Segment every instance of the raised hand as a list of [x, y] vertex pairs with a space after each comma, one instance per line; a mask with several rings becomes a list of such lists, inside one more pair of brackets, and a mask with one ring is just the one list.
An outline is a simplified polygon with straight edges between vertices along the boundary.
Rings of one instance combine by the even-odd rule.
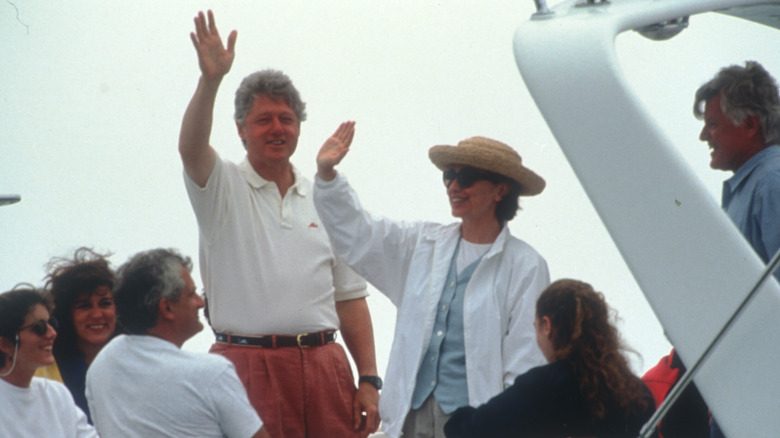
[[215, 23], [213, 12], [208, 9], [208, 23], [202, 11], [194, 18], [195, 28], [195, 32], [191, 32], [190, 36], [197, 53], [200, 68], [204, 78], [208, 80], [220, 79], [231, 69], [235, 54], [234, 49], [237, 36], [237, 31], [233, 30], [229, 35], [227, 42], [227, 49], [225, 49]]
[[334, 167], [339, 164], [344, 157], [349, 152], [349, 148], [353, 139], [355, 130], [355, 121], [348, 121], [342, 123], [332, 136], [325, 141], [320, 150], [316, 159], [318, 170], [318, 176], [322, 179], [327, 181], [332, 180], [335, 176], [335, 172]]

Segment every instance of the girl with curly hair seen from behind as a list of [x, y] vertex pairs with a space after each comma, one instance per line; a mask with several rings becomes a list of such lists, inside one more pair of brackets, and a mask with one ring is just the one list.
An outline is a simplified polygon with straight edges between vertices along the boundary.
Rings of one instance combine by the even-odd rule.
[[112, 290], [116, 282], [115, 275], [105, 255], [83, 247], [76, 250], [72, 258], [55, 258], [49, 261], [46, 288], [54, 304], [53, 314], [60, 324], [59, 334], [54, 344], [55, 366], [44, 368], [37, 375], [62, 381], [68, 388], [77, 404], [87, 415], [91, 419], [85, 395], [85, 382], [87, 369], [100, 350], [117, 334], [117, 319]]
[[448, 438], [482, 437], [558, 437], [579, 436], [602, 437], [635, 437], [654, 411], [654, 402], [650, 393], [641, 380], [631, 372], [618, 331], [611, 321], [611, 311], [601, 293], [594, 291], [589, 284], [574, 280], [563, 279], [555, 282], [547, 288], [537, 300], [535, 326], [539, 346], [549, 364], [533, 369], [517, 378], [512, 386], [480, 407], [464, 407], [457, 410], [444, 428]]

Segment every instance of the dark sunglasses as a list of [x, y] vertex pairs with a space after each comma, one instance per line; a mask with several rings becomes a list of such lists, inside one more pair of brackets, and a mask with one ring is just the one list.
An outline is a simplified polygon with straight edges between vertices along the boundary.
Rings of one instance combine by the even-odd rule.
[[451, 168], [443, 172], [443, 180], [445, 187], [449, 188], [453, 181], [457, 181], [460, 188], [465, 189], [471, 187], [476, 182], [480, 180], [486, 180], [495, 183], [502, 181], [500, 175], [487, 171], [481, 170], [467, 166], [456, 172], [454, 168]]
[[47, 334], [49, 325], [56, 330], [58, 328], [58, 324], [57, 320], [53, 316], [48, 320], [41, 319], [33, 323], [22, 327], [18, 330], [21, 331], [30, 328], [37, 336], [44, 336]]

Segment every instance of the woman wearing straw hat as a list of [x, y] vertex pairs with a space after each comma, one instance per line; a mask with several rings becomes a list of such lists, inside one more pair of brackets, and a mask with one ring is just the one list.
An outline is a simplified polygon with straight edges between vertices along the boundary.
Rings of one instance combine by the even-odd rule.
[[322, 147], [317, 158], [318, 172], [314, 190], [315, 205], [339, 257], [389, 298], [398, 309], [395, 332], [380, 408], [384, 432], [392, 437], [443, 437], [443, 426], [450, 413], [462, 405], [479, 406], [511, 384], [515, 377], [545, 361], [537, 345], [533, 326], [536, 299], [550, 281], [545, 260], [529, 245], [511, 235], [506, 223], [516, 215], [519, 196], [534, 196], [544, 189], [545, 181], [522, 164], [521, 157], [509, 146], [487, 138], [475, 137], [461, 141], [457, 146], [433, 146], [428, 153], [431, 161], [441, 170], [452, 214], [461, 221], [450, 224], [396, 222], [365, 212], [345, 177], [333, 169], [347, 153], [354, 134], [354, 122], [345, 122]]

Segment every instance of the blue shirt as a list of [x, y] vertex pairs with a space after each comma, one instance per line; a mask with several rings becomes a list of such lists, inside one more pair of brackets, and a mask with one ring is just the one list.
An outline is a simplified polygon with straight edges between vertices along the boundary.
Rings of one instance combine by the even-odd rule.
[[465, 357], [465, 350], [463, 326], [463, 299], [466, 287], [482, 257], [476, 260], [458, 275], [456, 271], [456, 261], [460, 246], [459, 240], [452, 258], [446, 282], [439, 301], [431, 339], [423, 360], [419, 367], [412, 399], [412, 409], [418, 409], [432, 393], [443, 412], [449, 414], [459, 407], [469, 404]]
[[63, 358], [57, 363], [63, 382], [71, 393], [76, 404], [86, 415], [89, 423], [92, 424], [91, 416], [85, 394], [86, 374], [88, 367], [87, 363], [79, 353], [74, 352]]
[[[780, 247], [780, 145], [774, 145], [764, 149], [752, 157], [740, 167], [730, 179], [723, 182], [722, 206], [726, 212], [760, 257], [766, 263], [771, 259]], [[773, 274], [780, 280], [780, 269]]]

